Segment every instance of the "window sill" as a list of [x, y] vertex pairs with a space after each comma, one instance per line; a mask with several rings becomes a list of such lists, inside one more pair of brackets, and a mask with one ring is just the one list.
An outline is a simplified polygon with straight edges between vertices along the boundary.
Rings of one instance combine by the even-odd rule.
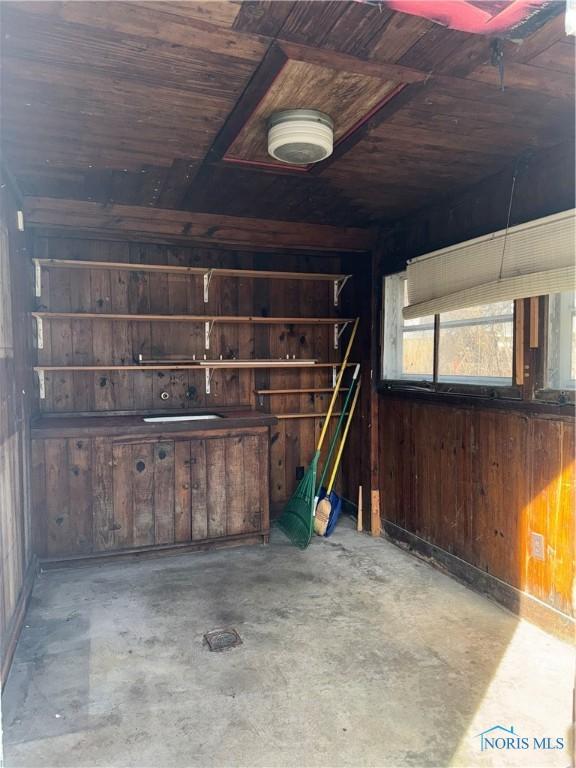
[[465, 407], [472, 407], [488, 409], [509, 410], [549, 414], [574, 418], [574, 403], [569, 401], [561, 402], [552, 399], [546, 400], [537, 395], [538, 399], [524, 401], [520, 388], [512, 386], [506, 387], [419, 382], [399, 380], [381, 380], [377, 386], [378, 393], [385, 398], [413, 399], [424, 402]]
[[574, 406], [576, 399], [576, 392], [572, 389], [565, 389], [560, 390], [550, 389], [544, 389], [540, 390], [535, 393], [535, 399], [539, 402], [558, 406], [567, 407]]

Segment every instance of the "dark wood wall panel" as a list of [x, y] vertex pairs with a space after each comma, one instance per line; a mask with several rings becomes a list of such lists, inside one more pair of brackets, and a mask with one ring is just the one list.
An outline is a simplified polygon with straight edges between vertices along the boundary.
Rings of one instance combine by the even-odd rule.
[[[451, 194], [438, 202], [396, 222], [393, 226], [382, 231], [381, 244], [383, 254], [382, 267], [385, 274], [403, 270], [408, 259], [506, 228], [509, 206], [511, 226], [573, 208], [576, 197], [574, 172], [575, 154], [573, 139], [545, 151], [524, 152], [504, 170], [456, 194]], [[438, 137], [446, 136], [447, 126], [438, 123]], [[516, 129], [510, 133], [510, 140], [517, 144], [518, 136]], [[399, 125], [400, 133], [405, 134], [405, 126]], [[514, 177], [514, 190], [511, 198]]]
[[0, 686], [4, 683], [19, 632], [25, 603], [31, 588], [34, 573], [30, 524], [31, 518], [29, 484], [31, 466], [29, 421], [32, 408], [33, 385], [30, 364], [31, 359], [29, 310], [31, 305], [31, 270], [21, 265], [25, 255], [25, 242], [16, 225], [16, 204], [3, 177], [0, 192]]
[[33, 475], [35, 541], [39, 556], [46, 558], [65, 558], [160, 545], [191, 543], [224, 536], [255, 534], [268, 530], [269, 502], [266, 483], [257, 483], [254, 479], [265, 477], [268, 471], [267, 429], [259, 428], [252, 433], [197, 439], [159, 440], [150, 439], [115, 442], [108, 438], [37, 439], [33, 440], [35, 467], [44, 468]]
[[[138, 272], [57, 269], [43, 271], [42, 294], [36, 307], [50, 311], [275, 316], [309, 316], [328, 317], [355, 312], [356, 302], [353, 282], [346, 287], [346, 309], [335, 309], [331, 282], [214, 277], [210, 285], [208, 304], [204, 304], [202, 277]], [[204, 371], [144, 372], [62, 372], [46, 374], [46, 398], [39, 401], [41, 411], [48, 413], [127, 410], [184, 409], [193, 407], [246, 406], [278, 414], [327, 412], [330, 393], [257, 396], [256, 389], [295, 389], [331, 387], [332, 369], [228, 370], [214, 371], [210, 394], [206, 396]], [[44, 348], [37, 351], [40, 365], [132, 364], [140, 353], [149, 359], [174, 354], [229, 358], [310, 358], [337, 363], [341, 353], [333, 347], [333, 327], [321, 325], [216, 325], [212, 332], [209, 352], [205, 352], [203, 324], [136, 322], [101, 320], [85, 321], [51, 320], [44, 324]], [[266, 253], [198, 247], [40, 235], [35, 241], [35, 257], [171, 265], [339, 273], [343, 268], [343, 256], [322, 254]], [[299, 470], [310, 462], [323, 421], [320, 417], [281, 420], [271, 433], [271, 496], [277, 512], [296, 486]], [[145, 477], [140, 477], [138, 493], [145, 494]], [[169, 393], [169, 400], [160, 399], [161, 392]]]
[[[575, 454], [573, 420], [507, 411], [460, 407], [386, 398], [380, 403], [380, 480], [383, 522], [388, 521], [565, 613], [573, 615], [572, 585], [575, 573], [576, 523], [574, 514]], [[532, 547], [532, 533], [544, 536], [544, 557], [539, 560]]]

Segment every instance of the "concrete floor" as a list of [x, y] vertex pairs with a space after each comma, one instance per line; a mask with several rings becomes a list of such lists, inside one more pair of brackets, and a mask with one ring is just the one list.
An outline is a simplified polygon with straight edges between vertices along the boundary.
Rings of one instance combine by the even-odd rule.
[[[481, 752], [477, 733], [499, 723], [524, 736], [565, 736], [570, 722], [573, 669], [572, 648], [510, 614], [384, 540], [376, 540], [342, 526], [329, 541], [316, 539], [305, 553], [295, 549], [277, 532], [271, 545], [47, 573], [39, 576], [4, 698], [5, 755], [7, 767], [88, 766], [279, 766], [568, 766], [568, 751]], [[211, 654], [201, 642], [205, 631], [224, 626], [235, 626], [245, 642], [239, 648]]]

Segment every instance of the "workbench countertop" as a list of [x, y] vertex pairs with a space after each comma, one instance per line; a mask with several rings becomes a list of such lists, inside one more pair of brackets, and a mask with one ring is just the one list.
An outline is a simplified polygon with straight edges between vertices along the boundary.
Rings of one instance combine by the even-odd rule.
[[[204, 432], [214, 430], [224, 430], [228, 431], [270, 426], [278, 422], [273, 415], [255, 410], [223, 408], [179, 410], [161, 413], [154, 412], [114, 415], [109, 413], [103, 414], [65, 415], [43, 415], [32, 421], [31, 427], [32, 437], [37, 439], [51, 438], [109, 436], [113, 437], [139, 435], [162, 435], [178, 433]], [[152, 416], [171, 416], [202, 415], [216, 414], [222, 417], [218, 419], [200, 419], [192, 421], [156, 422], [145, 422], [144, 419]]]

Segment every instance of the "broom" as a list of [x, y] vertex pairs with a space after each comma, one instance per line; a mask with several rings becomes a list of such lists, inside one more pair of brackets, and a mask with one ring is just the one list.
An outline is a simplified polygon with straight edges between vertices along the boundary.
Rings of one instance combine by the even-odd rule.
[[278, 527], [284, 532], [295, 546], [304, 549], [308, 546], [313, 532], [313, 524], [317, 469], [321, 450], [339, 391], [359, 322], [358, 317], [355, 321], [336, 382], [332, 397], [314, 455], [307, 469], [293, 494], [287, 503], [277, 523]]
[[316, 509], [315, 522], [315, 531], [318, 535], [327, 536], [333, 531], [340, 513], [342, 503], [342, 499], [332, 490], [334, 485], [335, 480], [344, 447], [357, 402], [360, 390], [361, 382], [359, 381], [357, 386], [344, 431], [338, 450], [326, 494], [319, 502]]
[[[342, 425], [346, 417], [349, 402], [357, 382], [360, 368], [360, 364], [357, 364], [353, 374], [352, 380], [334, 433], [330, 443], [328, 452], [321, 477], [318, 485], [314, 503], [314, 514], [316, 517], [318, 504], [319, 500], [326, 495], [326, 491], [323, 487], [324, 481], [328, 472], [334, 450], [336, 446]], [[324, 535], [324, 532], [319, 533], [318, 527], [318, 523], [315, 518], [314, 525], [314, 530], [319, 535]]]

